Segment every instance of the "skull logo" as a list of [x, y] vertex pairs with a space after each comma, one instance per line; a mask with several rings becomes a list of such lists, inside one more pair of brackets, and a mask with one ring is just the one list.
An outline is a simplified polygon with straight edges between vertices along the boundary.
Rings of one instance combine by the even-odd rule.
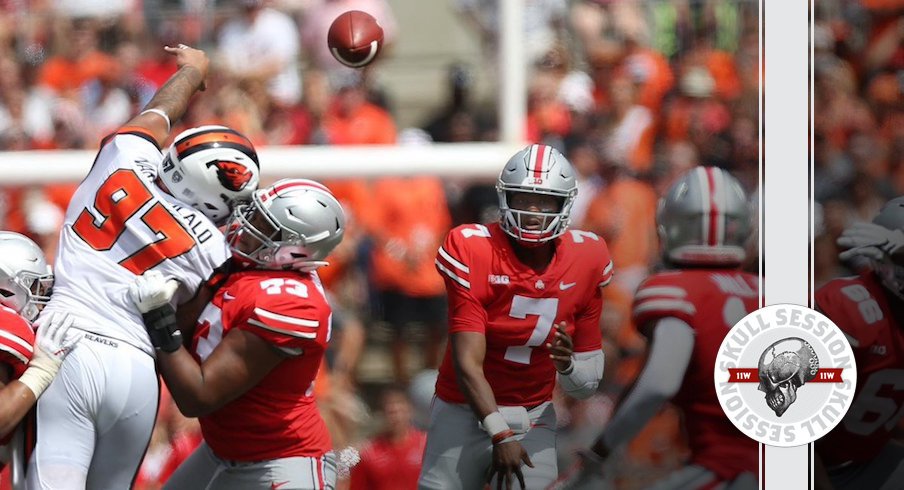
[[779, 417], [796, 401], [798, 389], [806, 383], [814, 378], [819, 368], [819, 360], [814, 349], [808, 342], [796, 337], [790, 337], [776, 342], [769, 346], [761, 355], [759, 361], [759, 390], [766, 393], [766, 403], [775, 413]]

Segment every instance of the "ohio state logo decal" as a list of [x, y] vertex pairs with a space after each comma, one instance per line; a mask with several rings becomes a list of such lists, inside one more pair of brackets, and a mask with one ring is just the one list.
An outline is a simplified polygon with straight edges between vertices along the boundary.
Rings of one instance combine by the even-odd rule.
[[746, 316], [731, 329], [723, 340], [717, 357], [714, 374], [715, 389], [723, 410], [737, 428], [753, 439], [768, 445], [787, 447], [810, 443], [831, 431], [841, 420], [850, 406], [856, 386], [856, 372], [853, 352], [843, 332], [828, 318], [815, 310], [798, 305], [780, 304], [762, 308]]

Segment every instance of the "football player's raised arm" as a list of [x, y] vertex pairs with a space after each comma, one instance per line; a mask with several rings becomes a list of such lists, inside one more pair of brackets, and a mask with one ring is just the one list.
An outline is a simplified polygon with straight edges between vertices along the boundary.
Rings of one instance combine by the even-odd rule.
[[169, 135], [172, 122], [182, 117], [193, 94], [204, 86], [204, 81], [207, 75], [209, 61], [205, 52], [182, 45], [164, 48], [168, 53], [176, 57], [176, 61], [179, 68], [155, 94], [143, 111], [126, 123], [124, 127], [141, 128], [149, 132], [156, 141], [158, 146], [162, 146]]
[[656, 321], [651, 336], [652, 340], [645, 365], [637, 381], [618, 405], [615, 413], [592, 448], [594, 452], [605, 458], [611, 450], [631, 440], [659, 410], [663, 404], [675, 395], [680, 388], [687, 368], [690, 362], [695, 341], [694, 331], [686, 322], [673, 317], [667, 317]]
[[204, 416], [220, 408], [243, 394], [258, 383], [265, 375], [286, 358], [285, 354], [259, 336], [241, 329], [232, 329], [204, 362], [199, 365], [187, 350], [182, 346], [173, 352], [158, 351], [157, 358], [161, 374], [173, 398], [183, 415], [190, 417]]

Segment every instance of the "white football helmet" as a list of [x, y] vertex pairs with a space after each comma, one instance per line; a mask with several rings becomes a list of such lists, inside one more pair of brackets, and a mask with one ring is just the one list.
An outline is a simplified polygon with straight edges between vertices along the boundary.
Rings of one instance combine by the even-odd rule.
[[317, 182], [304, 179], [283, 179], [264, 189], [258, 190], [253, 194], [250, 202], [237, 205], [226, 227], [226, 238], [234, 255], [263, 269], [294, 269], [306, 272], [328, 264], [324, 260], [341, 241], [345, 230], [346, 217], [341, 205], [326, 187]]
[[259, 185], [260, 173], [258, 156], [251, 142], [238, 132], [223, 126], [201, 126], [183, 132], [176, 136], [163, 161], [158, 176], [162, 188], [175, 197], [203, 213], [215, 223], [220, 225], [229, 216], [235, 202], [247, 201]]
[[750, 214], [746, 196], [739, 182], [727, 172], [715, 167], [696, 167], [687, 172], [672, 185], [659, 203], [656, 220], [664, 258], [671, 263], [685, 265], [729, 266], [741, 264], [746, 257], [745, 244], [751, 231]]
[[49, 300], [53, 282], [53, 275], [42, 251], [35, 242], [20, 234], [7, 231], [0, 231], [0, 304], [14, 310], [29, 321], [36, 319], [40, 311], [39, 305], [45, 305]]
[[[496, 186], [501, 214], [501, 227], [508, 234], [520, 242], [528, 244], [536, 244], [552, 240], [563, 234], [569, 225], [569, 215], [578, 190], [572, 165], [559, 151], [547, 145], [534, 144], [521, 150], [508, 160], [499, 177]], [[511, 194], [517, 192], [549, 195], [561, 198], [561, 206], [558, 212], [547, 213], [526, 211], [510, 208], [509, 201]], [[527, 217], [540, 217], [542, 223], [539, 230], [526, 229], [523, 224]]]

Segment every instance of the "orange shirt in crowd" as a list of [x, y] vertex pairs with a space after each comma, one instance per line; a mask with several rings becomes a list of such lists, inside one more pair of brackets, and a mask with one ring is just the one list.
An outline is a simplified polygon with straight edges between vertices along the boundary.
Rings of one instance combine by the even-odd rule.
[[334, 107], [325, 116], [324, 125], [330, 141], [334, 145], [355, 145], [392, 144], [396, 142], [396, 126], [390, 115], [383, 109], [366, 101], [351, 114], [340, 114], [338, 108]]
[[398, 291], [410, 296], [421, 297], [441, 295], [444, 290], [444, 282], [434, 268], [435, 255], [452, 223], [441, 180], [434, 177], [422, 176], [406, 178], [383, 178], [373, 184], [372, 201], [373, 211], [368, 229], [375, 243], [372, 255], [372, 278], [378, 289]]
[[635, 266], [648, 267], [658, 248], [656, 233], [655, 216], [657, 197], [653, 187], [642, 181], [627, 177], [622, 177], [611, 183], [599, 192], [590, 204], [584, 221], [583, 228], [597, 233], [606, 239], [614, 262], [617, 268], [622, 270]]
[[77, 89], [90, 80], [116, 71], [118, 66], [112, 57], [98, 51], [94, 51], [77, 60], [72, 60], [59, 56], [51, 58], [44, 63], [39, 74], [39, 83], [49, 87], [59, 93], [63, 93]]

